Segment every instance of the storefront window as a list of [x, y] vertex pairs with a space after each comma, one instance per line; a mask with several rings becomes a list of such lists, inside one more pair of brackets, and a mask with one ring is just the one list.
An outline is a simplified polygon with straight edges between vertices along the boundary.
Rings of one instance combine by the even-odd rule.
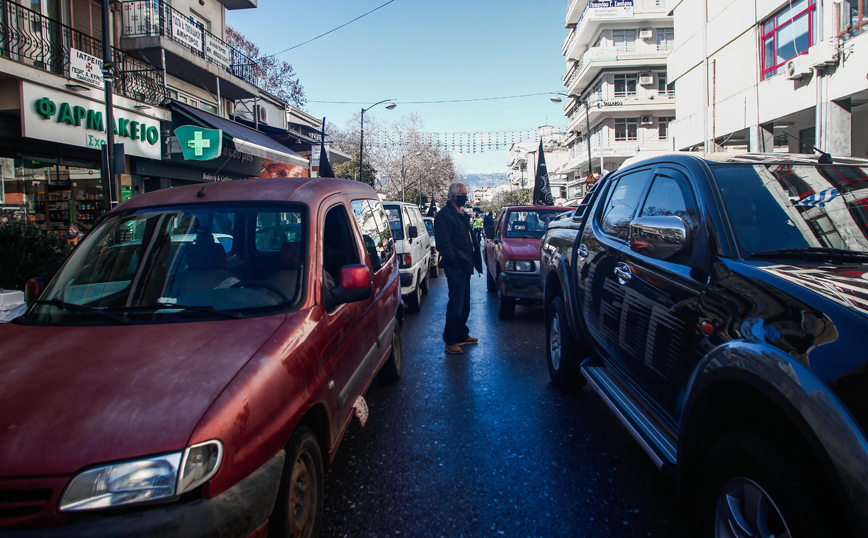
[[81, 231], [87, 231], [104, 212], [105, 202], [100, 171], [95, 163], [93, 168], [70, 166], [25, 159], [0, 158], [0, 209], [6, 217], [25, 218], [41, 226], [44, 230], [65, 231], [70, 223], [77, 223]]

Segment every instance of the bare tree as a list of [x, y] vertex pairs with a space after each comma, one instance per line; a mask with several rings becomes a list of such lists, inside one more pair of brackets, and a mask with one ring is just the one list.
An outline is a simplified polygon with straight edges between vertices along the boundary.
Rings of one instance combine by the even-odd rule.
[[273, 56], [262, 56], [258, 47], [233, 27], [226, 25], [226, 39], [229, 44], [242, 52], [255, 61], [253, 68], [260, 88], [301, 109], [307, 103], [303, 88], [291, 64], [280, 60]]

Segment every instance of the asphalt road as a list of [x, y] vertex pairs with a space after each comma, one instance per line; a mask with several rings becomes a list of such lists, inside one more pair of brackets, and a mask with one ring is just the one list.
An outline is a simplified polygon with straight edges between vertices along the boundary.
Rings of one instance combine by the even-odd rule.
[[506, 322], [497, 319], [495, 295], [486, 293], [485, 276], [472, 278], [470, 330], [481, 342], [461, 355], [444, 354], [442, 334], [448, 286], [442, 271], [423, 300], [421, 313], [407, 315], [403, 329], [404, 376], [397, 384], [374, 383], [366, 395], [371, 417], [364, 428], [354, 419], [327, 475], [323, 538], [350, 537], [687, 537], [687, 516], [676, 497], [674, 484], [663, 477], [590, 387], [574, 392], [560, 392], [549, 381], [545, 356], [545, 333], [542, 307], [517, 307], [514, 321]]

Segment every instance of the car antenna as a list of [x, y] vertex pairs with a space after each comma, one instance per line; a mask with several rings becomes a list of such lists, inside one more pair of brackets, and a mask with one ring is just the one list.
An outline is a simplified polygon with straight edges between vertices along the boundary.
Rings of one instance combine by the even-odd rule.
[[820, 154], [818, 161], [819, 164], [833, 164], [832, 158], [831, 154], [827, 153], [812, 145], [805, 142], [791, 134], [785, 131], [781, 131], [786, 135], [796, 140], [805, 146], [811, 147], [812, 149]]
[[207, 185], [204, 185], [197, 193], [197, 198], [200, 198], [204, 196], [204, 191]]

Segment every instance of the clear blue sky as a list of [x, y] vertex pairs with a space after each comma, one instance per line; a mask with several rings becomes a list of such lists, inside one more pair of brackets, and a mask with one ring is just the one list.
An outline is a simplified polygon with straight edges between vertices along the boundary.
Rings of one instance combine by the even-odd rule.
[[[424, 131], [450, 132], [519, 130], [546, 125], [567, 125], [561, 105], [552, 103], [547, 95], [466, 103], [436, 104], [404, 104], [409, 102], [473, 99], [563, 91], [562, 78], [566, 64], [560, 50], [567, 33], [564, 23], [568, 0], [398, 0], [329, 35], [278, 56], [296, 71], [308, 100], [306, 111], [343, 128], [353, 113], [382, 99], [395, 98], [399, 107], [389, 112], [382, 104], [364, 114], [389, 122], [414, 111], [422, 118]], [[292, 47], [349, 21], [381, 5], [388, 0], [321, 0], [302, 2], [283, 0], [259, 0], [257, 9], [227, 11], [227, 21], [268, 54]], [[507, 151], [452, 155], [465, 173], [499, 172], [506, 168]], [[331, 104], [317, 101], [353, 102], [359, 104]]]

